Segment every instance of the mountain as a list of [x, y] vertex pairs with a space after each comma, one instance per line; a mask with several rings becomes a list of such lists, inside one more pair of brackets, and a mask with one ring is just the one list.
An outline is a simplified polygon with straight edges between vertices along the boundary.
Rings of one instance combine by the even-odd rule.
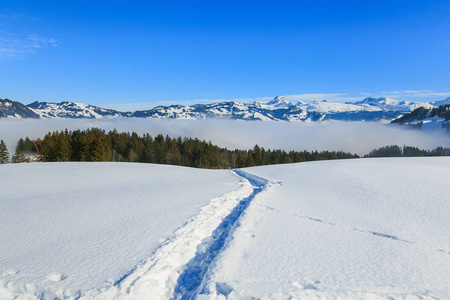
[[189, 106], [178, 105], [162, 106], [157, 106], [151, 109], [132, 112], [122, 112], [91, 105], [71, 102], [52, 103], [48, 102], [34, 102], [26, 106], [16, 102], [15, 106], [8, 105], [7, 109], [0, 110], [4, 112], [0, 117], [25, 118], [29, 117], [52, 118], [108, 118], [125, 117], [172, 119], [194, 119], [217, 118], [240, 120], [260, 120], [265, 121], [269, 120], [282, 121], [322, 121], [328, 119], [346, 121], [363, 121], [394, 120], [411, 112], [415, 109], [422, 107], [429, 109], [445, 104], [450, 104], [450, 98], [433, 102], [423, 102], [401, 101], [388, 98], [366, 98], [362, 101], [342, 103], [327, 102], [326, 100], [318, 101], [301, 101], [294, 104], [287, 100], [281, 95], [268, 102], [255, 101], [248, 103], [229, 101], [207, 104], [197, 104]]
[[46, 102], [35, 102], [28, 105], [28, 107], [42, 118], [104, 118], [127, 117], [171, 119], [191, 119], [222, 118], [240, 120], [264, 120], [303, 121], [315, 121], [326, 120], [327, 118], [323, 113], [317, 112], [310, 112], [298, 107], [286, 100], [281, 95], [268, 103], [264, 103], [256, 101], [251, 103], [240, 103], [231, 101], [208, 104], [199, 104], [188, 106], [179, 105], [163, 106], [158, 106], [148, 110], [143, 110], [132, 112], [121, 112], [114, 110], [102, 108], [95, 106], [71, 102], [52, 103]]
[[36, 101], [28, 105], [28, 107], [42, 118], [87, 118], [94, 119], [92, 118], [115, 117], [124, 116], [127, 114], [115, 110], [102, 108], [95, 106], [78, 103], [70, 102], [53, 103], [47, 102], [40, 102]]
[[[450, 104], [440, 105], [442, 106], [430, 108], [420, 107], [412, 111], [412, 112], [392, 121], [391, 123], [396, 124], [403, 125], [407, 125], [420, 128], [440, 128], [444, 129], [448, 132], [450, 131], [450, 127], [449, 123], [450, 119]], [[445, 101], [450, 99], [449, 97], [448, 99], [441, 101], [437, 101], [437, 103], [446, 103]]]
[[324, 114], [316, 112], [309, 112], [294, 105], [285, 103], [281, 100], [276, 102], [272, 101], [268, 103], [255, 102], [247, 103], [240, 103], [232, 101], [208, 104], [198, 104], [187, 107], [181, 105], [163, 106], [157, 106], [151, 110], [134, 112], [131, 116], [136, 117], [168, 118], [191, 119], [220, 118], [239, 120], [260, 120], [264, 121], [271, 120], [296, 121], [316, 121], [328, 119]]
[[39, 115], [29, 108], [21, 103], [7, 99], [0, 98], [0, 118], [14, 118], [18, 119], [27, 118], [39, 118]]
[[303, 101], [297, 103], [297, 106], [312, 112], [313, 111], [326, 114], [329, 119], [347, 121], [366, 121], [389, 120], [395, 119], [419, 107], [424, 107], [431, 108], [435, 106], [433, 103], [423, 102], [400, 101], [384, 97], [380, 98], [376, 98], [368, 97], [361, 101], [355, 102], [337, 103], [327, 102], [326, 100], [309, 102]]

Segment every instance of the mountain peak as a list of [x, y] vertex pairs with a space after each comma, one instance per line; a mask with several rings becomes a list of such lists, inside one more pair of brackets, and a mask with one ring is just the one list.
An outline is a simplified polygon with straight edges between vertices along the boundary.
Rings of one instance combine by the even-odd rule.
[[276, 96], [274, 99], [269, 102], [265, 103], [268, 105], [270, 105], [276, 107], [289, 107], [294, 105], [290, 102], [286, 100], [284, 96]]

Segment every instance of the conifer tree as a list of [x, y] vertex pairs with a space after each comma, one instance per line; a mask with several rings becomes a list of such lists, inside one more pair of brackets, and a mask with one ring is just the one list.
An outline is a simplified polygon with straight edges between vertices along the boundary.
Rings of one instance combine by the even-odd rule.
[[246, 167], [250, 167], [255, 166], [255, 163], [253, 157], [251, 153], [250, 152], [247, 156], [245, 164]]
[[166, 155], [166, 161], [168, 164], [175, 165], [181, 165], [181, 162], [182, 158], [176, 140], [172, 140], [172, 141], [169, 146], [169, 148]]
[[10, 162], [9, 152], [8, 151], [6, 145], [2, 139], [0, 142], [0, 164], [5, 164]]
[[12, 163], [22, 163], [26, 161], [25, 155], [23, 153], [19, 146], [17, 146], [15, 152], [15, 153], [12, 157]]

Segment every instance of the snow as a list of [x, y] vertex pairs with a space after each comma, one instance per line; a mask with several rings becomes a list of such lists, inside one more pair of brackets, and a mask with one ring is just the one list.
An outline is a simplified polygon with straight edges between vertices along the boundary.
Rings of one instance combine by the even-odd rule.
[[247, 172], [273, 180], [265, 191], [257, 195], [245, 212], [229, 243], [216, 261], [204, 281], [199, 299], [249, 299], [444, 299], [450, 298], [450, 238], [447, 231], [450, 226], [449, 196], [450, 158], [397, 158], [393, 159], [364, 159], [305, 163], [289, 165], [248, 168]]
[[382, 109], [380, 108], [365, 104], [357, 105], [349, 103], [337, 103], [320, 101], [313, 101], [309, 102], [298, 102], [296, 106], [301, 107], [308, 111], [320, 112], [325, 114], [330, 113], [348, 112], [375, 111], [382, 111]]
[[[49, 119], [56, 118], [54, 119], [65, 118], [105, 118], [105, 117], [95, 111], [108, 112], [108, 110], [90, 105], [84, 104], [83, 103], [69, 102], [54, 103], [50, 102], [37, 102], [32, 104], [38, 106], [34, 108], [29, 106], [31, 110], [40, 116], [40, 118]], [[110, 111], [106, 118], [110, 118], [118, 117], [121, 113]]]
[[287, 108], [291, 108], [293, 105], [290, 101], [286, 100], [284, 96], [277, 96], [272, 100], [268, 102], [262, 104], [264, 105], [260, 106], [263, 107], [272, 109]]
[[369, 97], [361, 101], [352, 103], [356, 105], [370, 106], [377, 107], [384, 111], [395, 111], [404, 112], [411, 111], [417, 108], [421, 107], [430, 108], [434, 107], [433, 103], [424, 102], [401, 101], [385, 97], [379, 98], [375, 98]]
[[447, 97], [446, 99], [438, 101], [431, 102], [430, 104], [432, 104], [432, 105], [437, 107], [442, 105], [446, 105], [450, 104], [450, 97]]
[[450, 225], [449, 196], [450, 158], [442, 157], [391, 158], [324, 161], [217, 171], [147, 164], [113, 163], [45, 163], [6, 165], [0, 166], [0, 282], [0, 299], [192, 299], [450, 299], [450, 237], [447, 232]]
[[[234, 206], [236, 199], [231, 197], [235, 193], [246, 193], [239, 177], [228, 171], [217, 171], [145, 164], [107, 163], [36, 163], [34, 164], [0, 165], [0, 241], [0, 299], [11, 299], [24, 294], [26, 300], [42, 293], [48, 299], [65, 296], [70, 299], [91, 292], [110, 287], [126, 274], [150, 256], [166, 238], [170, 236], [188, 220], [199, 214], [200, 210], [218, 196], [231, 195], [215, 201], [217, 206]], [[194, 232], [200, 240], [203, 235]], [[199, 229], [208, 233], [204, 226]], [[196, 242], [191, 245], [195, 252]]]

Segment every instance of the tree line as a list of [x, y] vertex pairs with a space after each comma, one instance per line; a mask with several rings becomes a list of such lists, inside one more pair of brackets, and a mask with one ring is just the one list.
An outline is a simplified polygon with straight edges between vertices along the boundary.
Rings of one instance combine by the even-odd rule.
[[[359, 158], [359, 155], [338, 151], [286, 151], [279, 149], [268, 149], [255, 145], [252, 149], [244, 150], [223, 148], [206, 141], [195, 138], [180, 137], [174, 138], [160, 134], [154, 137], [148, 134], [140, 135], [134, 132], [119, 132], [115, 130], [107, 132], [97, 128], [92, 128], [87, 130], [63, 131], [56, 131], [47, 133], [40, 143], [36, 143], [27, 137], [19, 140], [15, 153], [10, 160], [7, 148], [2, 139], [0, 143], [0, 163], [17, 163], [27, 161], [24, 153], [37, 156], [39, 150], [39, 160], [47, 162], [68, 161], [98, 161], [135, 162], [165, 164], [212, 169], [227, 169], [276, 164], [293, 163], [320, 160]], [[450, 156], [450, 148], [439, 147], [433, 150], [424, 150], [416, 147], [391, 145], [372, 150], [366, 157], [398, 157], [429, 156]]]
[[410, 157], [433, 156], [450, 156], [450, 148], [438, 147], [432, 150], [428, 150], [420, 149], [416, 147], [409, 146], [405, 146], [401, 147], [396, 145], [389, 145], [391, 146], [386, 146], [376, 149], [372, 150], [369, 154], [363, 157]]
[[265, 149], [257, 145], [248, 150], [231, 150], [214, 145], [210, 142], [193, 138], [182, 137], [174, 138], [160, 134], [154, 137], [148, 134], [140, 136], [135, 132], [119, 132], [115, 130], [107, 132], [97, 128], [92, 128], [87, 130], [63, 131], [48, 132], [42, 140], [42, 144], [36, 144], [28, 138], [19, 140], [16, 151], [37, 153], [36, 146], [39, 150], [41, 161], [51, 162], [60, 161], [96, 161], [135, 162], [165, 164], [212, 169], [221, 169], [238, 168], [263, 165], [302, 162], [307, 161], [352, 158], [358, 158], [358, 155], [339, 151], [286, 151], [279, 149]]

